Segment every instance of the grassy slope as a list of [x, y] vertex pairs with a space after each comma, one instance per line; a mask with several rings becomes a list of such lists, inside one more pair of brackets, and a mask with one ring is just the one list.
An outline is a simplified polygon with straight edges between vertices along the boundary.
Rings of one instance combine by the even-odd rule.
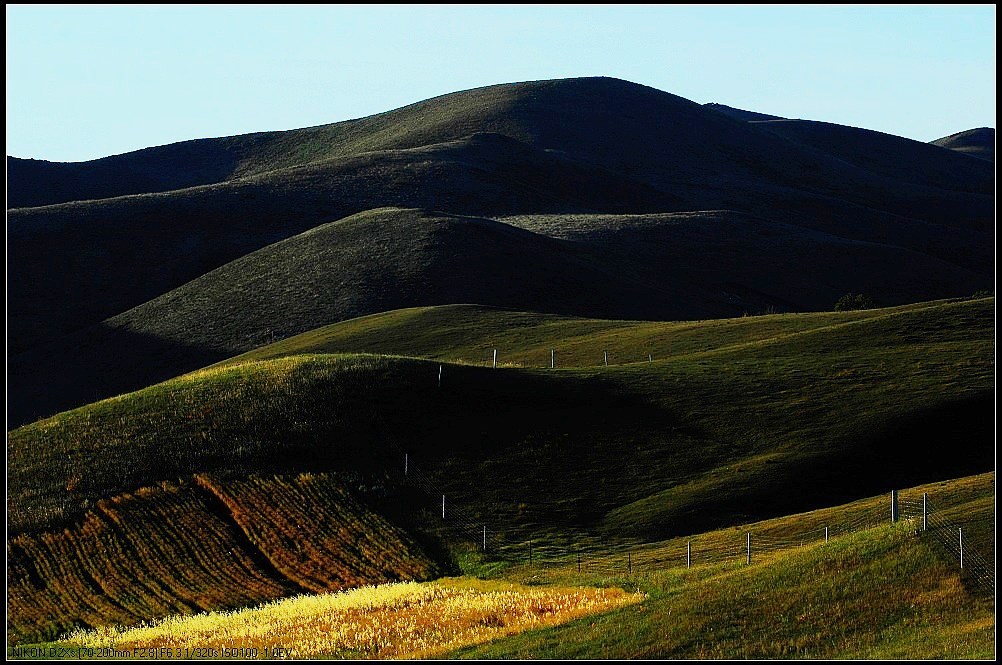
[[[15, 357], [11, 374], [15, 425], [218, 360], [218, 347], [187, 345], [186, 336], [156, 329], [160, 320], [122, 328], [109, 320], [273, 243], [361, 211], [388, 206], [427, 208], [467, 216], [717, 210], [742, 212], [693, 215], [687, 225], [654, 223], [649, 231], [636, 229], [596, 248], [599, 253], [639, 259], [602, 264], [614, 279], [642, 277], [644, 287], [672, 306], [615, 313], [632, 318], [725, 315], [742, 311], [823, 309], [849, 289], [863, 290], [884, 305], [968, 294], [991, 285], [994, 182], [990, 165], [934, 149], [921, 160], [922, 183], [902, 176], [915, 151], [909, 141], [873, 141], [874, 134], [855, 132], [851, 150], [861, 155], [893, 153], [880, 168], [859, 164], [666, 93], [622, 81], [598, 78], [512, 84], [456, 93], [364, 119], [315, 128], [182, 144], [103, 160], [88, 177], [101, 188], [118, 177], [130, 193], [149, 181], [154, 192], [12, 210], [8, 216], [9, 346]], [[110, 370], [86, 362], [107, 356], [112, 347], [128, 358]], [[341, 311], [314, 311], [309, 326], [333, 322]], [[203, 320], [195, 307], [199, 332], [228, 327], [227, 321]], [[392, 272], [400, 254], [376, 252], [386, 262], [373, 267]], [[356, 292], [355, 314], [379, 310]], [[230, 354], [250, 348], [261, 339], [244, 340], [238, 348], [216, 338]], [[458, 255], [466, 248], [445, 239], [438, 253]], [[257, 311], [273, 330], [283, 310]], [[60, 190], [49, 176], [39, 176], [38, 191]], [[555, 272], [545, 280], [556, 286], [575, 277]], [[465, 300], [489, 303], [490, 288]], [[608, 315], [608, 309], [578, 309], [579, 315]], [[733, 310], [717, 312], [720, 298], [732, 300]], [[522, 255], [514, 253], [508, 269], [519, 271]], [[225, 281], [212, 288], [218, 292], [233, 286]]]
[[[674, 169], [719, 169], [723, 165], [747, 174], [750, 165], [720, 146], [724, 144], [775, 151], [779, 170], [826, 162], [803, 154], [793, 147], [773, 139], [727, 114], [659, 90], [611, 78], [578, 78], [496, 85], [444, 95], [365, 118], [295, 130], [182, 142], [76, 164], [49, 163], [32, 160], [9, 160], [16, 175], [12, 200], [14, 207], [31, 206], [185, 188], [378, 151], [407, 149], [460, 139], [478, 132], [498, 133], [539, 147], [558, 150], [590, 162], [643, 174], [646, 179], [661, 180], [656, 170], [663, 167], [662, 146], [671, 145], [675, 153], [685, 155], [691, 163]], [[628, 108], [632, 121], [628, 126], [616, 120]], [[47, 191], [36, 182], [43, 176], [49, 187]], [[660, 122], [668, 116], [674, 122]]]
[[[68, 332], [133, 307], [252, 250], [345, 215], [385, 205], [428, 207], [467, 215], [594, 211], [604, 212], [735, 209], [853, 239], [901, 246], [930, 254], [987, 276], [991, 262], [984, 236], [990, 227], [993, 185], [991, 167], [972, 160], [929, 170], [948, 173], [947, 181], [925, 188], [872, 172], [670, 94], [614, 79], [576, 79], [496, 86], [449, 95], [356, 121], [301, 130], [220, 139], [234, 146], [213, 148], [235, 179], [156, 194], [128, 196], [13, 211], [9, 220], [12, 312], [17, 314], [12, 340], [26, 347], [56, 332]], [[956, 180], [971, 184], [977, 194], [947, 191]], [[164, 164], [175, 164], [176, 146], [164, 152]], [[942, 153], [946, 163], [957, 156]]]
[[994, 162], [995, 148], [995, 128], [982, 127], [964, 131], [932, 141], [932, 144], [959, 152], [968, 155]]
[[[247, 476], [286, 476], [307, 472], [332, 472], [374, 495], [394, 521], [434, 531], [436, 498], [400, 485], [400, 447], [410, 451], [411, 463], [448, 494], [450, 505], [478, 523], [491, 524], [491, 550], [506, 542], [505, 557], [522, 555], [526, 539], [533, 539], [539, 553], [564, 553], [572, 544], [587, 553], [830, 504], [921, 482], [989, 469], [993, 463], [991, 416], [993, 299], [933, 303], [864, 312], [771, 316], [682, 324], [594, 321], [478, 308], [450, 307], [403, 311], [358, 319], [298, 340], [299, 346], [266, 349], [261, 355], [362, 349], [479, 362], [496, 343], [504, 360], [539, 366], [556, 344], [562, 369], [498, 369], [445, 363], [441, 390], [435, 387], [439, 361], [392, 356], [296, 355], [209, 369], [17, 429], [9, 434], [8, 523], [14, 540], [7, 546], [24, 598], [59, 598], [64, 625], [77, 621], [84, 606], [96, 617], [119, 615], [93, 606], [104, 596], [85, 590], [99, 563], [85, 552], [123, 551], [134, 579], [162, 569], [164, 561], [191, 561], [165, 545], [161, 557], [132, 556], [106, 524], [108, 500], [140, 507], [138, 487], [184, 487], [183, 520], [223, 520], [219, 545], [204, 556], [211, 565], [238, 561], [221, 555], [242, 532], [241, 546], [271, 562], [267, 571], [251, 558], [245, 573], [228, 572], [242, 592], [273, 584], [272, 598], [290, 583], [312, 589], [323, 572], [286, 543], [327, 533], [296, 514], [304, 499], [274, 513], [264, 495], [244, 491], [246, 507], [208, 510], [197, 502], [226, 501], [234, 493], [212, 487], [248, 488]], [[190, 582], [165, 577], [168, 590], [140, 594], [127, 609], [135, 618], [179, 602], [197, 586], [202, 567], [183, 563], [175, 569]], [[147, 543], [151, 519], [122, 512], [115, 521], [131, 543]], [[55, 629], [26, 610], [20, 611], [25, 636]], [[69, 567], [72, 574], [49, 575], [24, 563], [31, 558]], [[239, 602], [254, 602], [210, 583], [200, 608], [215, 594]], [[637, 348], [658, 354], [653, 364], [635, 357]], [[611, 350], [612, 366], [596, 366], [602, 349]], [[195, 483], [192, 474], [210, 474], [208, 482]], [[276, 530], [292, 540], [268, 539]]]
[[550, 350], [559, 348], [558, 369], [603, 365], [602, 350], [610, 351], [611, 365], [647, 361], [648, 353], [660, 361], [677, 356], [781, 337], [858, 321], [943, 307], [942, 301], [869, 310], [750, 316], [737, 318], [671, 322], [598, 319], [514, 311], [477, 305], [453, 305], [412, 308], [369, 315], [326, 326], [261, 347], [219, 363], [225, 365], [304, 354], [360, 352], [410, 356], [479, 365], [490, 360], [491, 349], [500, 348], [500, 363], [510, 366], [546, 368], [550, 365]]
[[[357, 319], [265, 347], [239, 358], [249, 360], [303, 352], [372, 352], [417, 355], [450, 362], [487, 364], [492, 348], [500, 348], [500, 362], [530, 368], [545, 368], [555, 347], [558, 368], [583, 367], [567, 375], [596, 377], [656, 406], [645, 418], [659, 414], [670, 435], [654, 436], [620, 405], [598, 411], [626, 422], [628, 445], [610, 445], [608, 450], [557, 444], [544, 435], [536, 445], [505, 458], [534, 501], [520, 510], [588, 513], [602, 510], [589, 501], [568, 501], [573, 483], [588, 483], [580, 476], [538, 477], [531, 467], [566, 468], [565, 454], [578, 454], [599, 468], [624, 467], [623, 479], [605, 477], [593, 491], [628, 496], [630, 482], [664, 489], [608, 509], [601, 522], [609, 531], [654, 537], [664, 530], [675, 531], [719, 511], [741, 514], [736, 495], [778, 511], [771, 497], [797, 501], [820, 490], [837, 494], [852, 475], [875, 490], [888, 487], [875, 469], [893, 460], [895, 472], [914, 478], [926, 464], [915, 455], [937, 454], [941, 439], [980, 440], [972, 450], [982, 469], [991, 467], [990, 416], [992, 299], [973, 302], [935, 303], [861, 312], [771, 316], [678, 324], [594, 321], [463, 307], [408, 310]], [[502, 503], [518, 503], [490, 478], [495, 461], [483, 464], [481, 491]], [[600, 367], [606, 350], [614, 368]]]
[[[628, 216], [588, 215], [523, 216], [504, 219], [508, 224], [423, 210], [379, 209], [326, 224], [243, 257], [99, 325], [13, 357], [11, 419], [17, 424], [120, 392], [136, 389], [283, 337], [356, 316], [410, 306], [470, 302], [526, 310], [638, 319], [688, 319], [738, 315], [745, 311], [825, 309], [847, 291], [864, 292], [884, 304], [914, 301], [925, 294], [973, 293], [978, 283], [972, 274], [928, 256], [879, 244], [857, 243], [726, 211]], [[692, 259], [709, 253], [717, 257], [710, 269]], [[855, 255], [851, 265], [844, 263], [846, 251]]]
[[[122, 312], [261, 247], [350, 214], [387, 205], [477, 213], [554, 212], [593, 210], [623, 211], [674, 210], [681, 205], [676, 198], [601, 167], [589, 166], [499, 135], [479, 134], [465, 139], [413, 149], [365, 153], [278, 172], [263, 173], [220, 184], [169, 192], [16, 210], [9, 214], [11, 313], [17, 317], [11, 331], [12, 348], [22, 348]], [[55, 301], [64, 304], [56, 312], [43, 304]]]
[[[10, 525], [13, 531], [47, 528], [76, 518], [85, 502], [195, 472], [284, 472], [344, 468], [393, 469], [399, 464], [396, 445], [404, 447], [462, 503], [495, 520], [517, 512], [516, 530], [558, 533], [581, 529], [645, 538], [822, 504], [900, 485], [990, 469], [993, 299], [928, 304], [862, 313], [775, 316], [692, 324], [614, 324], [488, 311], [478, 331], [463, 308], [388, 314], [368, 344], [363, 326], [381, 320], [374, 316], [343, 324], [356, 335], [353, 345], [337, 345], [338, 352], [364, 349], [479, 362], [493, 346], [501, 346], [501, 360], [540, 367], [556, 345], [562, 368], [578, 359], [581, 369], [496, 371], [462, 364], [445, 366], [442, 389], [435, 388], [438, 362], [374, 356], [302, 356], [207, 370], [15, 429], [9, 436]], [[76, 474], [84, 477], [68, 503], [65, 483]], [[597, 366], [603, 350], [611, 351], [611, 368]], [[402, 325], [417, 316], [423, 336]], [[941, 445], [946, 436], [963, 450]], [[656, 363], [638, 362], [655, 351]]]
[[[530, 632], [455, 652], [454, 658], [520, 658], [992, 658], [994, 654], [994, 604], [990, 596], [969, 592], [956, 562], [941, 550], [929, 533], [915, 536], [912, 523], [894, 527], [886, 526], [754, 557], [750, 567], [736, 557], [727, 562], [685, 570], [684, 565], [643, 567], [643, 554], [634, 554], [641, 563], [632, 574], [577, 573], [573, 566], [523, 567], [507, 572], [507, 578], [539, 584], [612, 584], [645, 591], [649, 597], [643, 604], [554, 628]], [[946, 512], [959, 524], [991, 522], [991, 528], [979, 532], [979, 546], [994, 545], [994, 473], [910, 490], [903, 495], [917, 496], [924, 490], [950, 504]], [[861, 512], [878, 510], [886, 520], [887, 496], [845, 506], [772, 520], [748, 527], [756, 534], [793, 535], [807, 528], [849, 521]], [[696, 546], [739, 539], [746, 527], [697, 535]], [[666, 543], [659, 548], [673, 550], [676, 562], [683, 562], [684, 543]]]
[[118, 650], [181, 648], [191, 645], [218, 651], [235, 646], [271, 655], [284, 652], [285, 659], [377, 659], [390, 660], [434, 657], [462, 646], [480, 643], [533, 628], [550, 626], [637, 602], [643, 597], [617, 588], [567, 588], [528, 586], [466, 578], [448, 578], [422, 584], [408, 583], [362, 588], [335, 595], [306, 595], [226, 614], [214, 613], [194, 617], [172, 618], [162, 624], [122, 631], [115, 628], [70, 636], [62, 645], [111, 646]]

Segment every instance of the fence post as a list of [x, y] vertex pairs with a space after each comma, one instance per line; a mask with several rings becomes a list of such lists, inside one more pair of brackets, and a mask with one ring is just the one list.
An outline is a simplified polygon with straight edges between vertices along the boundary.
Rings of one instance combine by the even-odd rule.
[[896, 523], [899, 518], [898, 491], [893, 489], [891, 492], [891, 522]]
[[555, 368], [555, 350], [551, 349], [551, 369]]
[[497, 351], [496, 347], [493, 351], [493, 367], [496, 368], [497, 360]]
[[652, 356], [653, 355], [649, 354], [649, 363], [652, 363]]
[[409, 458], [408, 453], [405, 453], [405, 477], [408, 476], [409, 466]]
[[442, 497], [442, 519], [445, 520], [445, 494], [443, 494]]
[[928, 514], [927, 493], [924, 492], [922, 496], [922, 530], [925, 531], [927, 530], [928, 519], [927, 521]]
[[824, 530], [825, 532], [825, 542], [827, 543], [829, 540], [829, 527], [826, 526]]
[[608, 355], [607, 351], [604, 351], [604, 365], [607, 366], [608, 366]]
[[687, 569], [691, 567], [691, 541], [687, 541], [686, 552], [686, 559]]
[[632, 557], [630, 552], [628, 552], [628, 573], [632, 575]]
[[486, 552], [486, 525], [484, 525], [483, 530], [483, 551]]
[[962, 528], [958, 528], [959, 544], [960, 566], [961, 570], [964, 566], [963, 549], [963, 541]]
[[750, 530], [747, 534], [747, 564], [751, 564], [751, 535]]

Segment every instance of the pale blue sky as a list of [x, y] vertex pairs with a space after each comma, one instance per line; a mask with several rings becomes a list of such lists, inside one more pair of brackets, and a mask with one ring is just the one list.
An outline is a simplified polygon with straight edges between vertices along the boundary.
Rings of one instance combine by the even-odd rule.
[[452, 91], [503, 82], [594, 75], [614, 76], [651, 86], [701, 102], [717, 102], [766, 113], [860, 126], [926, 141], [976, 126], [995, 126], [995, 7], [985, 5], [960, 7], [687, 6], [365, 6], [301, 7], [159, 6], [7, 6], [7, 154], [61, 161], [83, 160], [186, 139], [309, 126], [372, 114]]

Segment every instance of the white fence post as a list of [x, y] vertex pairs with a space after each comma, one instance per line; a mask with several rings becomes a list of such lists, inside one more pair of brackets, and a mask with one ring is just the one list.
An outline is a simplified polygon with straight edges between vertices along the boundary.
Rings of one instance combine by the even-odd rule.
[[928, 514], [927, 493], [924, 492], [922, 496], [922, 530], [925, 531], [927, 530], [928, 519]]
[[959, 548], [960, 568], [962, 569], [964, 566], [964, 560], [963, 553], [964, 555], [963, 546], [963, 539], [962, 528], [958, 528], [959, 544]]
[[691, 541], [687, 541], [686, 558], [687, 568], [691, 568]]
[[747, 564], [751, 564], [751, 535], [750, 530], [747, 534]]

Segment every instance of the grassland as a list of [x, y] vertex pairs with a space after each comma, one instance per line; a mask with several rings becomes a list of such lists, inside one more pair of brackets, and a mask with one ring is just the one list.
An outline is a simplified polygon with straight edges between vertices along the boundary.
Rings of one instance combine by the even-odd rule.
[[[539, 524], [594, 525], [614, 509], [622, 516], [611, 528], [647, 539], [673, 531], [700, 529], [743, 517], [781, 514], [791, 497], [804, 509], [881, 490], [991, 469], [992, 299], [919, 305], [877, 312], [760, 317], [702, 324], [622, 324], [556, 321], [547, 335], [535, 324], [518, 327], [519, 314], [494, 319], [496, 330], [470, 328], [461, 310], [444, 310], [438, 328], [426, 320], [424, 337], [384, 322], [369, 348], [384, 353], [408, 350], [376, 343], [388, 337], [440, 345], [437, 354], [414, 346], [413, 353], [478, 362], [505, 335], [524, 337], [500, 348], [502, 361], [544, 364], [559, 338], [569, 342], [557, 350], [561, 368], [579, 358], [587, 367], [504, 371], [459, 364], [444, 367], [442, 389], [437, 388], [438, 362], [383, 356], [296, 356], [211, 369], [41, 421], [10, 432], [10, 523], [15, 532], [65, 523], [81, 513], [84, 503], [189, 474], [343, 470], [396, 471], [402, 446], [460, 502], [496, 517], [521, 512]], [[493, 344], [477, 349], [449, 344], [463, 335], [474, 344], [494, 334]], [[613, 366], [594, 366], [608, 348]], [[958, 442], [949, 451], [940, 445], [943, 436]], [[642, 501], [658, 495], [656, 511]], [[643, 362], [649, 352], [657, 352], [657, 362]], [[615, 467], [622, 471], [610, 477], [602, 470]], [[401, 324], [416, 313], [398, 313]]]
[[[674, 540], [634, 549], [633, 568], [584, 565], [579, 572], [573, 558], [513, 566], [491, 581], [454, 578], [423, 585], [409, 584], [362, 589], [334, 595], [298, 596], [255, 608], [171, 618], [141, 628], [109, 627], [72, 634], [60, 645], [125, 650], [194, 647], [271, 650], [298, 657], [371, 658], [451, 657], [470, 658], [991, 658], [994, 653], [994, 603], [984, 589], [971, 589], [956, 561], [939, 549], [932, 533], [919, 530], [920, 522], [907, 516], [895, 526], [888, 523], [887, 496], [702, 534], [693, 537], [700, 550], [688, 569]], [[966, 525], [993, 522], [994, 473], [905, 489], [900, 499], [904, 506], [925, 492], [940, 502], [943, 514]], [[757, 549], [750, 565], [740, 556], [707, 558], [706, 551], [737, 541], [747, 531], [753, 532]], [[994, 528], [975, 530], [982, 546], [994, 546]], [[773, 549], [764, 542], [803, 538], [808, 533], [814, 538]], [[816, 537], [821, 524], [833, 525], [830, 541]], [[650, 558], [670, 553], [675, 561]]]
[[[237, 538], [252, 564], [231, 574], [243, 590], [277, 582], [277, 587], [241, 603], [287, 595], [290, 587], [317, 590], [368, 580], [364, 562], [414, 540], [422, 545], [389, 566], [390, 575], [419, 577], [433, 569], [494, 571], [523, 556], [531, 539], [541, 557], [581, 550], [583, 556], [845, 502], [899, 488], [992, 470], [993, 298], [984, 298], [859, 312], [766, 316], [684, 324], [599, 321], [460, 307], [408, 310], [359, 319], [262, 350], [258, 357], [204, 370], [19, 428], [9, 434], [8, 517], [11, 557], [23, 597], [24, 634], [51, 635], [56, 628], [28, 607], [36, 596], [66, 580], [61, 627], [84, 615], [96, 623], [104, 611], [90, 606], [100, 597], [128, 607], [131, 618], [216, 608], [210, 591], [197, 591], [199, 602], [169, 606], [163, 597], [184, 598], [202, 582], [183, 579], [193, 555], [165, 548], [163, 560], [134, 555], [128, 577], [160, 579], [165, 562], [178, 561], [178, 578], [133, 603], [123, 584], [102, 589], [86, 585], [96, 567], [86, 552], [122, 549], [120, 534], [106, 541], [85, 525], [107, 519], [103, 505], [128, 505], [138, 488], [176, 487], [190, 519], [222, 524], [219, 540], [205, 556], [215, 561]], [[340, 551], [356, 537], [337, 530], [359, 512], [330, 506], [329, 530], [308, 518], [315, 505], [343, 496], [339, 491], [288, 485], [309, 472], [349, 487], [359, 503], [409, 532], [384, 531], [370, 553], [356, 550], [343, 563], [314, 561], [317, 552]], [[140, 541], [159, 519], [125, 512], [115, 532]], [[403, 478], [403, 452], [434, 490], [421, 489]], [[489, 526], [487, 558], [466, 549]], [[512, 368], [483, 367], [493, 347]], [[450, 521], [439, 517], [441, 494], [448, 494]], [[34, 557], [52, 562], [35, 572], [25, 563]], [[558, 369], [543, 368], [555, 346]], [[366, 349], [382, 355], [346, 353]]]
[[[971, 272], [922, 253], [878, 243], [854, 245], [852, 265], [845, 264], [845, 241], [838, 237], [727, 211], [639, 215], [539, 215], [507, 217], [502, 221], [419, 209], [379, 208], [327, 223], [250, 253], [93, 326], [16, 355], [10, 363], [13, 380], [10, 402], [11, 423], [20, 424], [98, 399], [147, 386], [266, 344], [340, 320], [407, 307], [471, 302], [516, 310], [620, 319], [667, 320], [707, 319], [775, 311], [828, 310], [846, 291], [863, 292], [883, 305], [973, 292], [980, 286]], [[710, 273], [693, 264], [692, 256], [715, 255]]]
[[286, 658], [397, 658], [434, 657], [452, 649], [480, 643], [506, 635], [553, 625], [641, 601], [644, 596], [627, 593], [617, 588], [605, 589], [521, 586], [510, 583], [448, 578], [423, 584], [403, 583], [356, 589], [336, 594], [293, 597], [263, 606], [226, 613], [212, 613], [162, 621], [149, 626], [127, 629], [110, 628], [74, 634], [63, 642], [69, 646], [126, 650], [169, 648], [175, 653], [204, 649], [218, 652], [234, 647], [262, 654], [278, 651]]
[[[515, 568], [505, 573], [508, 578], [535, 584], [603, 584], [643, 591], [649, 597], [641, 604], [547, 630], [533, 631], [454, 652], [453, 657], [502, 659], [517, 658], [575, 659], [588, 658], [759, 658], [864, 659], [994, 658], [995, 609], [992, 594], [969, 586], [955, 559], [945, 554], [933, 536], [916, 530], [915, 520], [889, 526], [887, 496], [842, 506], [698, 535], [692, 540], [704, 549], [733, 544], [749, 529], [755, 539], [788, 539], [816, 533], [818, 524], [845, 525], [880, 513], [884, 526], [833, 535], [829, 542], [817, 538], [771, 551], [766, 545], [748, 566], [741, 551], [702, 565], [697, 557], [691, 570], [684, 566], [684, 543], [676, 541], [649, 546], [647, 554], [638, 551], [632, 574], [621, 564], [615, 571], [577, 572], [573, 561]], [[917, 497], [924, 491], [950, 505], [946, 512], [967, 528], [976, 524], [980, 547], [994, 548], [994, 473], [906, 490], [903, 497]], [[667, 555], [674, 561], [644, 566], [645, 557]]]

